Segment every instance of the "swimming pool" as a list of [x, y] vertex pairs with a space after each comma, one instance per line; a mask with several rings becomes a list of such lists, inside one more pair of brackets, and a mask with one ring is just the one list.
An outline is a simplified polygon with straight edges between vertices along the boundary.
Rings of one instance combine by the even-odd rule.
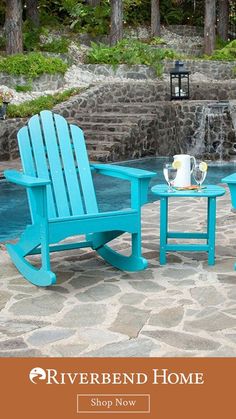
[[[25, 189], [21, 187], [16, 186], [5, 181], [0, 182], [0, 242], [16, 238], [24, 229], [25, 225], [30, 223], [30, 219]], [[94, 175], [94, 182], [100, 211], [116, 210], [130, 206], [130, 185], [128, 181], [117, 179], [99, 175]], [[157, 173], [156, 177], [150, 182], [150, 188], [153, 184], [160, 183], [164, 183], [162, 171], [163, 164], [168, 158], [163, 157], [144, 158], [120, 163], [120, 165], [139, 168], [153, 171]], [[208, 171], [205, 183], [219, 183], [223, 177], [232, 173], [236, 172], [236, 162], [224, 163], [210, 162]], [[149, 192], [149, 202], [156, 200], [156, 197]]]

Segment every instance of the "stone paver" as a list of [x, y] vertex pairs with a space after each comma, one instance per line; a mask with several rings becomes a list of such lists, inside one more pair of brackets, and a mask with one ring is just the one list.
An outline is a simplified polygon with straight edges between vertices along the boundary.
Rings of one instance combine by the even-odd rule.
[[178, 325], [182, 319], [184, 314], [184, 310], [182, 306], [175, 306], [177, 307], [170, 308], [166, 308], [154, 314], [150, 317], [149, 324], [154, 326], [163, 327], [173, 327]]
[[217, 291], [215, 287], [211, 286], [206, 286], [204, 287], [196, 287], [190, 290], [190, 292], [193, 298], [197, 300], [200, 304], [204, 306], [215, 305], [221, 304], [224, 299], [223, 295]]
[[6, 304], [10, 298], [12, 294], [6, 291], [0, 291], [0, 310], [5, 307]]
[[[148, 260], [149, 266], [145, 271], [131, 273], [119, 271], [106, 263], [89, 249], [51, 255], [52, 266], [58, 277], [57, 285], [49, 288], [38, 288], [28, 283], [15, 269], [2, 244], [0, 255], [0, 357], [33, 357], [38, 356], [81, 357], [86, 356], [131, 357], [135, 356], [148, 357], [182, 356], [187, 357], [236, 356], [236, 275], [234, 269], [236, 258], [236, 244], [235, 235], [236, 215], [231, 212], [230, 198], [228, 193], [217, 201], [217, 208], [216, 265], [211, 267], [207, 265], [206, 253], [169, 253], [167, 265], [159, 266], [159, 201], [143, 207], [143, 253]], [[205, 224], [205, 204], [203, 199], [196, 200], [174, 199], [170, 204], [169, 221], [172, 229], [187, 230], [201, 230]], [[127, 234], [116, 240], [116, 248], [126, 250], [129, 238]]]
[[47, 326], [47, 322], [42, 322], [30, 320], [16, 319], [17, 318], [11, 319], [1, 318], [0, 321], [0, 332], [5, 334], [9, 336], [18, 336], [32, 331], [33, 330], [43, 327]]
[[46, 344], [54, 342], [62, 339], [66, 339], [68, 338], [75, 333], [75, 331], [66, 329], [57, 329], [53, 330], [49, 329], [50, 330], [42, 330], [36, 331], [31, 334], [27, 340], [30, 344], [38, 347], [43, 346]]
[[110, 284], [106, 283], [108, 284], [100, 284], [94, 287], [92, 287], [82, 293], [77, 294], [77, 297], [79, 301], [89, 302], [90, 301], [96, 301], [105, 300], [105, 299], [113, 296], [120, 292], [120, 288], [116, 285]]
[[192, 334], [173, 331], [165, 330], [156, 330], [154, 331], [147, 331], [143, 332], [143, 335], [151, 337], [160, 341], [162, 341], [170, 345], [181, 349], [192, 350], [210, 350], [217, 349], [220, 345], [220, 344], [211, 340], [197, 336]]
[[149, 316], [150, 311], [145, 310], [141, 310], [138, 308], [131, 306], [122, 306], [119, 311], [119, 312], [115, 321], [111, 326], [110, 330], [115, 332], [127, 334], [131, 338], [137, 337], [138, 334], [142, 328], [145, 324]]
[[71, 327], [71, 328], [76, 327], [85, 327], [97, 325], [101, 323], [105, 320], [106, 312], [106, 306], [103, 304], [82, 304], [84, 305], [77, 304], [74, 308], [64, 315], [64, 316], [57, 324], [58, 326]]
[[18, 349], [27, 348], [27, 346], [23, 339], [21, 338], [10, 338], [12, 339], [2, 340], [0, 342], [0, 351], [3, 350]]
[[15, 314], [22, 315], [26, 315], [28, 316], [33, 314], [33, 316], [46, 316], [59, 312], [63, 307], [63, 303], [65, 302], [66, 298], [59, 295], [59, 294], [51, 292], [49, 295], [45, 295], [33, 298], [26, 298], [15, 303], [11, 306], [10, 311]]
[[214, 331], [236, 327], [236, 317], [231, 317], [219, 312], [218, 313], [214, 313], [210, 316], [200, 319], [186, 322], [185, 325], [185, 329], [188, 330], [197, 329], [209, 331]]
[[39, 357], [46, 357], [46, 354], [44, 354], [40, 351], [36, 349], [27, 349], [25, 350], [6, 351], [1, 351], [0, 353], [0, 357], [20, 357], [24, 358]]
[[133, 357], [146, 357], [150, 356], [151, 350], [155, 348], [155, 344], [150, 340], [141, 338], [139, 339], [134, 339], [123, 342], [114, 343], [106, 345], [96, 350], [90, 352], [86, 352], [85, 356], [88, 357], [128, 357], [126, 356]]
[[62, 345], [55, 345], [52, 347], [53, 355], [53, 356], [70, 357], [78, 357], [81, 352], [85, 352], [83, 351], [90, 345], [86, 344], [66, 344]]

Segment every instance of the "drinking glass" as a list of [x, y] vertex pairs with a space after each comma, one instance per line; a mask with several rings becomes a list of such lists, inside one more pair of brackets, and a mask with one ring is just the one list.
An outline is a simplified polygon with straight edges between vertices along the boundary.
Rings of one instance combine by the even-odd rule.
[[201, 186], [204, 181], [206, 177], [207, 170], [202, 171], [201, 164], [197, 164], [195, 165], [194, 165], [192, 174], [196, 182], [199, 187], [198, 188], [198, 192], [201, 192], [202, 190]]
[[167, 192], [175, 192], [175, 191], [172, 186], [174, 181], [177, 174], [177, 169], [172, 166], [172, 163], [165, 163], [163, 167], [163, 174], [165, 179], [168, 184], [168, 188]]

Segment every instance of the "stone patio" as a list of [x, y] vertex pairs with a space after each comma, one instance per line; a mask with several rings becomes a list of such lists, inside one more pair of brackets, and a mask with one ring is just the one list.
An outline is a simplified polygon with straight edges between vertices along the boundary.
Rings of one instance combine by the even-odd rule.
[[[56, 272], [59, 281], [54, 287], [38, 288], [28, 283], [15, 269], [2, 245], [0, 257], [1, 270], [0, 295], [0, 357], [7, 357], [180, 357], [236, 357], [236, 274], [233, 268], [236, 261], [236, 248], [235, 235], [236, 215], [231, 212], [230, 198], [228, 192], [225, 196], [217, 200], [217, 231], [216, 264], [213, 268], [207, 265], [207, 255], [203, 253], [177, 253], [168, 255], [168, 265], [159, 266], [159, 201], [146, 205], [143, 209], [143, 253], [149, 262], [149, 266], [145, 271], [137, 273], [120, 272], [105, 263], [92, 251], [86, 250], [52, 254], [52, 270]], [[170, 222], [174, 229], [202, 230], [205, 226], [206, 199], [202, 198], [198, 199], [177, 199], [173, 198], [170, 203]], [[124, 236], [113, 245], [126, 253], [129, 245], [128, 236]], [[38, 259], [34, 257], [36, 264]]]

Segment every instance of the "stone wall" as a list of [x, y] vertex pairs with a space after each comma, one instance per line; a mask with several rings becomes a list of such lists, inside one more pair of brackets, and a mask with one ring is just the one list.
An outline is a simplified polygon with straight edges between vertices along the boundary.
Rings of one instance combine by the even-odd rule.
[[[115, 83], [111, 84], [109, 83], [93, 87], [81, 94], [73, 97], [68, 101], [54, 107], [55, 111], [62, 113], [66, 117], [78, 119], [81, 111], [94, 112], [101, 104], [124, 103], [134, 103], [138, 102], [147, 103], [151, 103], [159, 101], [169, 101], [170, 97], [170, 87], [168, 82], [152, 81], [139, 81], [141, 82], [129, 81], [131, 82]], [[228, 81], [209, 83], [210, 82], [200, 83], [191, 83], [190, 88], [190, 100], [231, 100], [236, 99], [236, 80]]]
[[[161, 35], [162, 37], [165, 32], [165, 30], [169, 30], [168, 31], [176, 34], [182, 36], [203, 36], [204, 31], [202, 27], [199, 27], [187, 25], [167, 25], [161, 27]], [[151, 37], [151, 30], [150, 25], [145, 25], [147, 26], [127, 27], [125, 28], [124, 33], [125, 37], [127, 38], [142, 39], [146, 39], [150, 37]]]
[[199, 26], [181, 25], [170, 25], [166, 27], [168, 30], [179, 35], [186, 36], [203, 36], [204, 34], [204, 28]]
[[[130, 103], [130, 105], [139, 103], [145, 113], [147, 105], [155, 105], [152, 110], [153, 118], [147, 120], [140, 115], [138, 132], [134, 130], [129, 140], [129, 148], [125, 149], [125, 143], [122, 151], [116, 150], [116, 160], [120, 154], [120, 159], [140, 157], [147, 155], [172, 155], [176, 153], [191, 151], [198, 155], [213, 159], [221, 158], [228, 159], [235, 155], [236, 143], [236, 137], [228, 104], [222, 115], [210, 117], [209, 104], [221, 101], [232, 101], [230, 107], [236, 98], [236, 81], [205, 83], [199, 84], [194, 82], [191, 86], [191, 101], [169, 101], [169, 83], [152, 82], [124, 83], [109, 84], [93, 88], [79, 96], [72, 98], [71, 103], [65, 103], [53, 109], [71, 120], [79, 121], [82, 113], [86, 111], [91, 113], [99, 111], [99, 107], [103, 104], [107, 104], [107, 110], [112, 110], [112, 104], [117, 104], [116, 111], [124, 104]], [[200, 132], [202, 126], [210, 123], [212, 117], [210, 130], [212, 134]], [[225, 131], [220, 138], [217, 131], [221, 134], [221, 130]]]
[[[158, 79], [155, 69], [148, 66], [142, 65], [129, 66], [124, 64], [115, 67], [108, 65], [87, 64], [82, 64], [77, 67], [82, 71], [91, 73], [96, 76], [115, 77], [127, 79], [141, 80], [150, 79]], [[217, 80], [236, 79], [236, 75], [235, 71], [236, 67], [236, 62], [222, 61], [198, 60], [186, 60], [184, 62], [187, 69], [191, 72], [190, 79], [191, 81], [191, 75], [196, 73], [199, 74], [199, 82], [204, 77]], [[175, 60], [165, 60], [162, 62], [163, 66], [163, 70], [164, 76], [168, 74], [175, 64]]]
[[18, 147], [17, 142], [17, 133], [20, 128], [25, 124], [28, 118], [14, 118], [12, 119], [0, 120], [0, 161], [12, 160], [13, 159], [17, 158], [19, 155]]
[[[224, 61], [198, 60], [194, 60], [184, 59], [185, 66], [192, 74], [196, 73], [199, 74], [199, 81], [201, 81], [201, 74], [211, 79], [215, 79], [219, 81], [229, 79], [236, 79], [236, 72], [235, 74], [236, 66], [236, 61], [228, 62], [230, 61]], [[170, 69], [174, 67], [175, 61], [165, 60], [164, 63], [164, 73], [169, 73]], [[191, 81], [191, 74], [190, 79]]]
[[36, 78], [29, 81], [26, 77], [22, 76], [16, 76], [10, 75], [6, 73], [0, 73], [0, 85], [5, 85], [11, 88], [15, 88], [18, 85], [22, 86], [23, 85], [31, 85], [33, 91], [56, 90], [64, 86], [65, 82], [64, 75], [60, 74], [44, 74], [41, 76]]
[[[211, 158], [223, 158], [227, 159], [235, 153], [236, 146], [235, 129], [233, 129], [230, 107], [236, 109], [236, 81], [197, 84], [193, 83], [191, 87], [191, 101], [169, 101], [169, 82], [140, 81], [109, 84], [93, 87], [79, 95], [73, 97], [68, 101], [54, 107], [54, 111], [64, 116], [71, 122], [79, 124], [83, 118], [101, 112], [112, 115], [114, 124], [118, 115], [125, 112], [132, 114], [137, 113], [137, 123], [133, 124], [129, 134], [125, 136], [118, 146], [114, 143], [110, 159], [117, 160], [139, 157], [146, 155], [172, 155], [179, 152], [186, 152], [193, 149], [197, 153], [199, 140], [201, 144], [200, 153]], [[14, 159], [18, 154], [16, 139], [16, 133], [28, 118], [21, 118], [0, 121], [0, 160]], [[230, 101], [230, 106], [226, 105], [222, 116], [210, 117], [209, 105], [220, 100]], [[210, 124], [212, 135], [207, 137], [199, 134], [202, 125]], [[217, 131], [224, 130], [222, 138], [217, 137]], [[222, 146], [226, 150], [222, 153]], [[217, 104], [219, 109], [222, 104]]]

